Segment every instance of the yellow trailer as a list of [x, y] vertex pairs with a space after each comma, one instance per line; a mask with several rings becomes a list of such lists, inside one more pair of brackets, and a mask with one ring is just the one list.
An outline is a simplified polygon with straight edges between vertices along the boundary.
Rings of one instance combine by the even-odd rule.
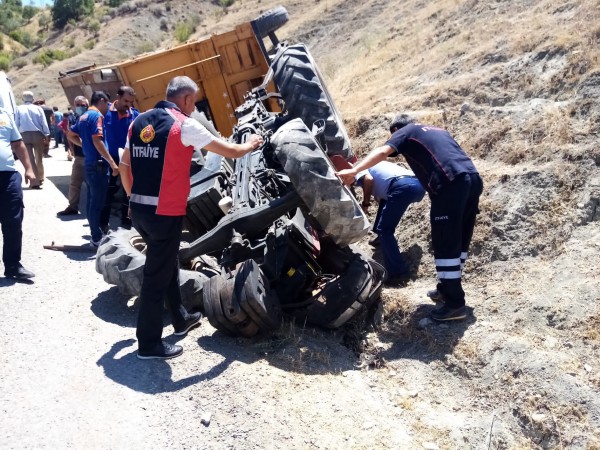
[[[269, 69], [270, 60], [262, 38], [269, 36], [274, 47], [278, 42], [274, 31], [288, 20], [287, 12], [283, 6], [267, 12], [253, 21], [238, 25], [234, 30], [167, 49], [146, 54], [114, 64], [98, 67], [94, 65], [79, 68], [60, 74], [59, 80], [70, 103], [80, 94], [90, 98], [94, 90], [104, 90], [114, 99], [119, 86], [129, 85], [137, 92], [136, 107], [141, 111], [148, 110], [164, 97], [168, 82], [175, 76], [186, 75], [195, 81], [200, 88], [196, 105], [224, 136], [229, 136], [236, 122], [234, 110], [244, 102], [244, 94], [261, 84]], [[272, 102], [272, 107], [276, 108], [276, 103]]]

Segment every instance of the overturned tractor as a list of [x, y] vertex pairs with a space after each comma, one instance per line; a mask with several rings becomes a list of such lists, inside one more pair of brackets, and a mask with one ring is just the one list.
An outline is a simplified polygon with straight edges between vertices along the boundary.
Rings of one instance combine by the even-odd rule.
[[[235, 110], [237, 124], [230, 139], [241, 144], [251, 134], [260, 134], [265, 142], [259, 149], [233, 161], [208, 152], [203, 167], [191, 175], [191, 188], [185, 220], [185, 232], [179, 256], [181, 266], [180, 281], [185, 306], [189, 309], [201, 310], [213, 326], [224, 333], [248, 337], [278, 328], [282, 314], [297, 318], [304, 322], [328, 328], [339, 327], [377, 303], [386, 273], [382, 267], [351, 246], [368, 232], [369, 223], [353, 195], [337, 178], [329, 156], [353, 158], [345, 129], [311, 55], [304, 45], [289, 46], [278, 44], [270, 57], [271, 69], [261, 85], [246, 94], [244, 103]], [[120, 229], [104, 238], [97, 252], [96, 268], [108, 283], [117, 285], [122, 293], [132, 296], [139, 295], [143, 276], [144, 242], [134, 231]], [[282, 111], [270, 111], [273, 101], [277, 102]], [[268, 92], [273, 80], [279, 92]]]

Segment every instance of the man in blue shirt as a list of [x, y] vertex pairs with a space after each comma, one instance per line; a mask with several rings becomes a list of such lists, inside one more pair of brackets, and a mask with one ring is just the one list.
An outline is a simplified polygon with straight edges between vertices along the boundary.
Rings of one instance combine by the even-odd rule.
[[416, 203], [423, 199], [425, 191], [413, 172], [409, 170], [390, 162], [382, 161], [368, 169], [357, 174], [356, 178], [358, 186], [363, 188], [363, 201], [362, 206], [365, 211], [370, 204], [372, 195], [378, 202], [378, 211], [372, 228], [378, 236], [384, 258], [385, 266], [388, 273], [388, 284], [396, 284], [406, 282], [410, 274], [409, 268], [402, 257], [395, 235], [396, 228], [405, 212], [411, 203]]
[[92, 247], [98, 247], [103, 235], [100, 223], [101, 212], [104, 205], [111, 171], [113, 176], [118, 174], [118, 167], [108, 151], [104, 139], [105, 133], [102, 119], [108, 110], [109, 98], [105, 92], [97, 91], [92, 94], [90, 102], [91, 106], [79, 119], [77, 123], [70, 129], [67, 137], [73, 143], [82, 147], [84, 156], [85, 180], [87, 187], [87, 216], [91, 233], [91, 243]]
[[58, 107], [55, 106], [51, 109], [53, 109], [54, 121], [55, 126], [54, 127], [54, 132], [55, 144], [54, 148], [58, 148], [59, 144], [62, 144], [62, 135], [63, 137], [62, 131], [58, 126], [63, 119], [63, 113], [58, 110]]
[[16, 170], [13, 152], [23, 164], [26, 183], [35, 183], [36, 179], [29, 158], [28, 151], [16, 126], [10, 114], [0, 108], [0, 221], [3, 237], [3, 253], [2, 257], [5, 269], [4, 273], [6, 277], [24, 280], [34, 277], [34, 273], [24, 268], [21, 263], [22, 239], [22, 224], [24, 212], [21, 174]]
[[[135, 91], [130, 86], [121, 86], [117, 93], [117, 98], [113, 103], [109, 105], [108, 111], [105, 116], [106, 141], [109, 153], [115, 162], [119, 164], [119, 148], [124, 148], [127, 140], [127, 133], [131, 124], [139, 114], [139, 111], [133, 107], [135, 96]], [[116, 176], [111, 176], [109, 180], [109, 185], [106, 200], [101, 217], [101, 226], [104, 232], [108, 230], [110, 215], [110, 208], [116, 194], [121, 190], [121, 226], [125, 228], [131, 228], [131, 221], [128, 216], [128, 211], [129, 207], [126, 196], [118, 183], [120, 177]]]
[[391, 138], [382, 146], [374, 149], [361, 161], [352, 168], [339, 171], [337, 175], [347, 184], [351, 184], [358, 172], [369, 168], [391, 156], [403, 155], [418, 179], [429, 194], [431, 203], [430, 218], [433, 250], [438, 278], [437, 289], [427, 294], [434, 300], [442, 302], [443, 306], [432, 311], [430, 317], [436, 321], [459, 320], [466, 318], [465, 294], [462, 288], [461, 280], [462, 272], [473, 233], [478, 210], [479, 198], [483, 190], [483, 183], [472, 161], [446, 130], [432, 126], [416, 123], [410, 116], [398, 115], [390, 125]]

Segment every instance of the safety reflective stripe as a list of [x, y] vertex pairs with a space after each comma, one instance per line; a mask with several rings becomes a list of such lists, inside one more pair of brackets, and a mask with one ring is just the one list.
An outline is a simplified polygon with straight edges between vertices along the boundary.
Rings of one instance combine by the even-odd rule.
[[460, 258], [451, 258], [449, 259], [435, 259], [435, 265], [439, 267], [449, 267], [456, 266], [460, 265], [461, 262]]
[[132, 194], [129, 201], [140, 204], [158, 206], [159, 197], [136, 194]]
[[461, 258], [455, 258], [441, 259], [435, 259], [436, 270], [439, 280], [450, 279], [461, 279]]
[[462, 252], [460, 256], [461, 264], [460, 263], [461, 270], [464, 269], [465, 263], [467, 259], [468, 255], [467, 252]]
[[460, 279], [461, 277], [461, 272], [460, 270], [448, 271], [439, 271], [438, 269], [437, 273], [438, 277], [440, 280], [447, 279]]

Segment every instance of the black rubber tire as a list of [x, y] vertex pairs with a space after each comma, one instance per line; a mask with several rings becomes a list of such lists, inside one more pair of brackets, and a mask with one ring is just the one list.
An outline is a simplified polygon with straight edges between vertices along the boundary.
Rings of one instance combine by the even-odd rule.
[[267, 11], [256, 18], [253, 22], [254, 28], [259, 37], [263, 38], [269, 35], [270, 33], [275, 31], [289, 21], [289, 16], [287, 10], [282, 5]]
[[[131, 296], [140, 296], [143, 277], [143, 267], [145, 263], [145, 256], [140, 249], [143, 244], [142, 238], [136, 231], [119, 228], [115, 231], [111, 231], [102, 241], [97, 251], [96, 258], [96, 271], [101, 274], [106, 282], [117, 286], [122, 295]], [[179, 278], [183, 304], [189, 311], [198, 310], [203, 311], [202, 290], [204, 283], [210, 278], [206, 275], [199, 272], [187, 270], [180, 270]]]
[[313, 58], [304, 44], [297, 44], [286, 48], [277, 55], [272, 63], [273, 77], [283, 98], [288, 114], [293, 118], [301, 118], [310, 130], [316, 120], [325, 120], [324, 138], [328, 155], [340, 155], [348, 161], [354, 158], [348, 134], [338, 111], [327, 89], [324, 81]]
[[279, 327], [281, 310], [275, 294], [270, 291], [269, 285], [257, 262], [253, 260], [246, 260], [240, 266], [234, 276], [226, 279], [221, 276], [214, 276], [206, 283], [203, 296], [205, 315], [213, 327], [228, 335], [237, 336], [252, 337], [260, 332], [269, 332]]
[[357, 201], [347, 187], [343, 185], [337, 176], [331, 163], [302, 120], [295, 119], [281, 126], [271, 139], [271, 143], [275, 148], [275, 152], [291, 182], [314, 218], [338, 245], [347, 245], [357, 241], [367, 234], [370, 226], [369, 222]]

